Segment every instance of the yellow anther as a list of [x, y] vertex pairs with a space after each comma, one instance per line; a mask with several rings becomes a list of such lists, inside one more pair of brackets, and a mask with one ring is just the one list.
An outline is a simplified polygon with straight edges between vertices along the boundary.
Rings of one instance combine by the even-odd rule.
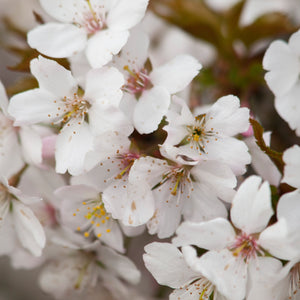
[[193, 136], [193, 140], [197, 142], [199, 141], [200, 136], [198, 134], [194, 134]]
[[111, 229], [107, 229], [106, 231], [107, 233], [111, 232]]
[[73, 213], [73, 216], [76, 216], [76, 213]]
[[101, 233], [97, 234], [97, 237], [100, 238], [101, 237]]
[[90, 233], [89, 235], [89, 232], [85, 232], [84, 235], [85, 237], [89, 237]]
[[101, 224], [105, 224], [106, 221], [104, 220], [100, 221], [103, 223]]
[[77, 231], [80, 231], [82, 229], [79, 227], [77, 227]]
[[98, 223], [97, 222], [96, 227], [99, 227], [101, 225]]
[[95, 224], [95, 221], [91, 220], [91, 224]]
[[106, 216], [106, 220], [109, 220], [111, 218], [108, 216]]
[[84, 205], [88, 204], [86, 202], [82, 202], [83, 206]]

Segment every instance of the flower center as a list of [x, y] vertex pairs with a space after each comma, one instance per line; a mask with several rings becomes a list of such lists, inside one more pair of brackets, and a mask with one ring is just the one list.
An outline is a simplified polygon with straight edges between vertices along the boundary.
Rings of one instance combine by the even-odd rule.
[[256, 258], [257, 254], [258, 253], [262, 254], [263, 253], [259, 246], [257, 242], [257, 238], [252, 235], [248, 235], [245, 233], [241, 233], [240, 235], [236, 237], [236, 240], [234, 244], [230, 249], [232, 252], [234, 256], [243, 258], [247, 261], [251, 258]]
[[299, 294], [296, 293], [300, 291], [300, 263], [297, 263], [290, 271], [289, 275], [290, 277], [289, 293], [288, 294], [289, 298], [287, 299], [291, 299], [295, 300], [298, 299]]
[[[78, 124], [81, 124], [87, 114], [90, 107], [91, 107], [90, 103], [86, 100], [84, 99], [76, 93], [75, 94], [74, 92], [73, 97], [69, 97], [65, 96], [64, 98], [60, 100], [57, 108], [57, 112], [56, 116], [52, 116], [51, 114], [47, 114], [49, 118], [53, 118], [55, 121], [55, 123], [61, 123], [65, 124], [67, 123], [72, 119], [76, 119], [79, 121]], [[56, 103], [58, 102], [56, 99], [52, 102]]]
[[191, 184], [190, 176], [189, 178], [189, 173], [185, 168], [181, 167], [172, 167], [171, 170], [167, 172], [162, 175], [162, 180], [152, 188], [152, 190], [157, 188], [167, 182], [169, 182], [170, 186], [170, 190], [172, 195], [175, 196], [180, 192], [180, 193], [184, 193], [184, 189], [186, 185], [186, 182]]
[[76, 16], [78, 19], [74, 22], [77, 25], [84, 28], [88, 34], [88, 35], [92, 35], [106, 27], [105, 20], [105, 11], [104, 6], [98, 5], [100, 6], [94, 5], [93, 7], [90, 0], [84, 0], [86, 1], [88, 6], [88, 10], [83, 13], [82, 13], [80, 18], [78, 18], [78, 15]]
[[[212, 137], [218, 134], [218, 132], [214, 132], [212, 127], [210, 130], [207, 130], [206, 125], [206, 114], [202, 114], [195, 117], [195, 121], [193, 125], [190, 125], [186, 126], [188, 133], [188, 134], [185, 138], [180, 144], [190, 144], [190, 149], [195, 149], [200, 153], [198, 154], [202, 155], [202, 153], [206, 153], [205, 149], [206, 145]], [[214, 139], [217, 140], [217, 138]]]
[[131, 70], [127, 64], [123, 69], [129, 73], [129, 76], [126, 83], [123, 88], [123, 91], [135, 95], [136, 99], [140, 97], [144, 90], [148, 89], [151, 85], [151, 83], [150, 79], [148, 75], [148, 71], [144, 68], [139, 71]]
[[[85, 237], [89, 237], [92, 230], [105, 224], [110, 218], [110, 214], [107, 213], [104, 207], [104, 205], [102, 201], [102, 196], [103, 195], [99, 194], [99, 197], [95, 199], [89, 199], [85, 201], [82, 202], [82, 206], [81, 208], [77, 208], [76, 213], [72, 213], [75, 218], [81, 209], [85, 212], [84, 217], [87, 221], [83, 228], [79, 227], [77, 227], [77, 231], [83, 231]], [[106, 232], [108, 233], [112, 230], [106, 228]], [[97, 236], [99, 238], [101, 237], [101, 233], [98, 233]]]
[[[215, 292], [216, 292], [215, 289], [214, 285], [208, 280], [205, 278], [203, 277], [197, 280], [193, 283], [180, 288], [180, 290], [184, 290], [189, 294], [191, 298], [196, 299], [196, 298], [196, 294], [198, 298], [197, 299], [202, 300], [209, 300], [211, 295]], [[179, 296], [178, 299], [181, 299]]]
[[139, 158], [140, 156], [139, 154], [133, 153], [129, 153], [125, 154], [122, 154], [117, 156], [116, 158], [119, 159], [120, 174], [119, 172], [114, 178], [115, 179], [120, 179], [125, 175], [127, 174], [128, 175], [131, 168], [135, 160]]

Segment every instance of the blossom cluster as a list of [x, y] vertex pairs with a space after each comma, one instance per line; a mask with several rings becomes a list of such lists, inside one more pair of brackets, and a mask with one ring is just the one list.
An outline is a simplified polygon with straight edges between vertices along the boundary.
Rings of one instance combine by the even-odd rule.
[[[146, 272], [150, 272], [159, 284], [173, 289], [167, 297], [172, 300], [277, 300], [300, 299], [300, 147], [296, 144], [280, 153], [269, 148], [270, 133], [260, 134], [255, 115], [235, 94], [223, 94], [208, 105], [191, 105], [191, 83], [200, 77], [205, 62], [201, 58], [181, 53], [158, 65], [151, 56], [151, 40], [141, 24], [149, 4], [147, 0], [39, 0], [45, 20], [27, 32], [27, 41], [31, 50], [38, 54], [30, 60], [29, 69], [36, 86], [8, 95], [4, 85], [0, 83], [0, 254], [9, 256], [12, 267], [30, 269], [41, 267], [39, 286], [56, 299], [84, 299], [97, 295], [99, 299], [156, 299], [154, 294], [144, 292], [139, 286]], [[265, 81], [275, 96], [275, 108], [296, 135], [300, 137], [300, 31], [295, 31], [287, 42], [280, 40], [272, 41], [264, 56]], [[130, 243], [138, 238], [147, 240], [141, 260], [148, 271], [136, 266], [128, 254]], [[220, 11], [224, 8], [211, 1]]]

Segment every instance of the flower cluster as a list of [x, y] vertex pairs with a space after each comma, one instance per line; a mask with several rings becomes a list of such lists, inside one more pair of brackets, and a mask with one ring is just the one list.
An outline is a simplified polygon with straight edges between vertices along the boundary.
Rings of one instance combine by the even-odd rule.
[[[264, 133], [255, 111], [244, 97], [238, 88], [227, 93], [207, 93], [213, 101], [200, 103], [201, 78], [206, 74], [204, 59], [181, 53], [159, 64], [152, 55], [153, 42], [142, 22], [148, 8], [156, 11], [158, 1], [138, 0], [38, 0], [43, 15], [35, 14], [40, 23], [26, 33], [30, 56], [27, 68], [30, 73], [30, 85], [17, 90], [7, 89], [0, 82], [0, 255], [8, 255], [14, 268], [42, 268], [39, 278], [40, 287], [56, 299], [106, 299], [158, 299], [161, 295], [173, 300], [275, 300], [300, 299], [300, 147], [296, 144], [284, 148], [282, 153], [269, 148], [270, 133]], [[288, 42], [277, 40], [270, 44], [264, 55], [265, 81], [275, 96], [275, 107], [279, 114], [300, 137], [300, 31], [292, 34]], [[225, 8], [221, 2], [207, 0], [200, 4], [213, 15], [233, 7], [235, 14], [245, 6], [239, 25], [242, 29], [253, 18], [252, 1], [229, 1]], [[145, 291], [138, 286], [148, 270], [158, 283], [174, 289], [170, 295]], [[239, 54], [239, 60], [257, 55], [254, 47], [246, 52], [247, 41], [241, 48], [234, 43], [233, 56], [222, 53], [230, 60]], [[135, 249], [139, 242], [145, 250], [143, 255]], [[171, 9], [178, 9], [174, 1], [168, 1]], [[261, 7], [265, 12], [273, 11], [273, 7]], [[176, 24], [171, 15], [164, 17]], [[228, 28], [223, 27], [224, 40]], [[187, 14], [192, 12], [189, 7], [185, 7]], [[216, 79], [222, 73], [216, 70]], [[163, 7], [157, 14], [164, 14]], [[223, 59], [219, 64], [225, 68]]]

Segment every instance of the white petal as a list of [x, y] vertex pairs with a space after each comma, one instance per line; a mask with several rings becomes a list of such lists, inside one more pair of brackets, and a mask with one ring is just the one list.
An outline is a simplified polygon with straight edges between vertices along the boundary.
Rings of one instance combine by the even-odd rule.
[[183, 258], [182, 254], [174, 245], [167, 243], [159, 243], [155, 242], [145, 246], [145, 250], [146, 254], [143, 255], [143, 259], [145, 263], [146, 268], [150, 271], [160, 285], [167, 285], [173, 288], [179, 288], [188, 283], [200, 276], [198, 274], [189, 268]]
[[298, 189], [296, 191], [289, 193], [284, 194], [280, 199], [278, 203], [277, 210], [277, 214], [278, 222], [271, 226], [267, 228], [262, 232], [260, 236], [259, 241], [262, 247], [266, 249], [273, 255], [281, 259], [287, 260], [291, 260], [300, 257], [300, 251], [299, 253], [300, 243], [300, 238], [299, 234], [300, 228], [300, 194]]
[[112, 99], [109, 98], [113, 95], [118, 92], [120, 93], [120, 89], [124, 83], [124, 77], [116, 68], [112, 67], [104, 67], [100, 69], [94, 69], [88, 72], [86, 80], [86, 85], [85, 96], [91, 99], [91, 102], [99, 99], [103, 100], [105, 104], [109, 104], [118, 106], [122, 95], [121, 93], [117, 103], [115, 97]]
[[127, 30], [131, 28], [141, 21], [145, 14], [146, 9], [148, 4], [148, 0], [132, 0], [129, 2], [126, 0], [119, 0], [114, 2], [115, 4], [110, 10], [107, 17], [107, 24], [110, 29], [118, 31]]
[[42, 163], [42, 140], [39, 134], [32, 128], [28, 126], [22, 126], [20, 129], [19, 134], [21, 142], [24, 158], [27, 163], [31, 164], [35, 164], [37, 165]]
[[184, 210], [184, 217], [185, 221], [200, 222], [211, 220], [217, 218], [217, 217], [226, 218], [228, 214], [225, 206], [217, 197], [208, 186], [195, 184], [193, 186], [194, 189], [189, 200], [185, 203]]
[[119, 107], [124, 114], [125, 114], [129, 121], [133, 124], [133, 118], [135, 107], [137, 103], [137, 101], [135, 97], [131, 94], [127, 93], [124, 93], [120, 103]]
[[191, 169], [191, 173], [194, 178], [198, 182], [203, 186], [205, 186], [210, 189], [212, 194], [227, 202], [231, 202], [233, 195], [234, 197], [234, 192], [233, 188], [235, 188], [236, 184], [236, 178], [229, 166], [220, 162], [210, 160], [212, 161], [201, 161]]
[[129, 35], [128, 31], [114, 31], [106, 29], [108, 30], [103, 30], [97, 33], [89, 39], [87, 46], [86, 53], [87, 58], [90, 64], [94, 68], [99, 68], [111, 61], [112, 57], [118, 53], [128, 40]]
[[236, 257], [234, 257], [230, 251], [226, 249], [220, 251], [209, 251], [201, 256], [200, 258], [190, 258], [190, 264], [194, 270], [199, 272], [216, 286], [218, 291], [229, 299], [232, 300], [240, 300], [244, 299], [246, 293], [247, 273], [247, 265], [243, 261], [239, 261]]
[[83, 172], [84, 168], [84, 162], [85, 156], [88, 152], [93, 150], [93, 141], [94, 139], [90, 131], [89, 125], [85, 122], [78, 124], [78, 120], [71, 120], [64, 126], [57, 138], [56, 145], [55, 157], [56, 161], [56, 172], [60, 173], [64, 173], [68, 170], [72, 175], [78, 175]]
[[44, 0], [40, 0], [41, 5], [46, 12], [54, 18], [62, 22], [70, 23], [74, 21], [74, 16], [75, 18], [78, 13], [83, 13], [84, 8], [88, 8], [87, 2], [86, 4], [85, 1], [69, 0], [50, 0], [52, 1]]
[[45, 246], [46, 239], [45, 235], [44, 230], [40, 223], [36, 217], [33, 213], [32, 210], [20, 202], [13, 200], [13, 214], [14, 222], [17, 234], [20, 241], [23, 246], [30, 251], [33, 255], [38, 256], [42, 255], [42, 250]]
[[263, 67], [269, 71], [265, 76], [265, 78], [270, 88], [275, 95], [279, 96], [284, 94], [289, 91], [291, 87], [295, 84], [298, 79], [300, 63], [297, 56], [293, 53], [289, 47], [285, 42], [277, 40], [273, 42], [267, 50], [264, 57], [263, 62]]
[[131, 124], [126, 117], [121, 111], [120, 109], [116, 108], [116, 106], [108, 105], [104, 105], [100, 102], [102, 101], [98, 101], [93, 103], [92, 107], [89, 110], [89, 125], [92, 132], [97, 137], [101, 135], [106, 133], [110, 136], [110, 131], [116, 132], [121, 135], [129, 136], [133, 132], [133, 128]]
[[106, 223], [101, 223], [99, 227], [93, 226], [93, 229], [96, 236], [100, 235], [102, 236], [98, 237], [100, 241], [119, 252], [124, 253], [125, 251], [124, 244], [123, 235], [117, 221], [111, 218], [110, 219], [105, 222]]
[[105, 204], [105, 207], [108, 212], [112, 213], [113, 218], [122, 220], [123, 223], [128, 226], [138, 226], [146, 223], [152, 216], [154, 212], [154, 201], [152, 193], [151, 188], [146, 182], [140, 181], [130, 183], [126, 184], [122, 179], [120, 180], [114, 180], [108, 188], [104, 190], [103, 195], [103, 200]]
[[84, 30], [72, 24], [46, 23], [35, 28], [28, 33], [28, 44], [33, 48], [38, 50], [39, 52], [48, 56], [58, 58], [69, 57], [83, 50], [86, 46], [87, 36]]
[[150, 76], [151, 80], [154, 85], [161, 86], [167, 89], [170, 94], [176, 93], [184, 89], [192, 80], [198, 73], [202, 67], [200, 63], [193, 57], [188, 55], [179, 55], [167, 63], [153, 70]]
[[299, 177], [300, 171], [300, 148], [298, 145], [294, 145], [294, 146], [286, 150], [283, 155], [283, 159], [285, 163], [284, 172], [284, 176], [281, 182], [285, 182], [294, 187], [299, 188], [300, 188], [300, 175]]
[[171, 183], [165, 182], [162, 186], [158, 187], [154, 190], [155, 208], [155, 212], [153, 216], [147, 224], [148, 230], [150, 234], [157, 234], [160, 239], [169, 237], [174, 234], [179, 225], [181, 221], [181, 217], [183, 206], [187, 196], [190, 192], [188, 188], [183, 189], [183, 193], [179, 192], [174, 195], [169, 191], [175, 187]]
[[171, 241], [177, 246], [195, 245], [199, 247], [210, 250], [220, 250], [226, 247], [232, 243], [235, 239], [235, 232], [233, 228], [230, 223], [225, 219], [221, 218], [217, 218], [207, 222], [196, 223], [190, 222], [185, 222], [180, 225], [176, 232], [177, 236]]
[[147, 134], [152, 132], [156, 130], [164, 115], [166, 115], [168, 108], [170, 104], [170, 96], [166, 89], [161, 87], [156, 86], [149, 90], [150, 91], [145, 91], [138, 101], [136, 105], [133, 117], [135, 127], [139, 133], [143, 134]]
[[298, 31], [291, 35], [291, 36], [289, 40], [289, 46], [294, 53], [295, 54], [299, 57], [300, 56], [300, 52], [299, 48], [300, 44], [300, 32], [298, 29]]
[[107, 247], [104, 246], [98, 249], [100, 250], [97, 253], [97, 258], [105, 264], [109, 270], [115, 274], [128, 282], [132, 284], [137, 284], [140, 280], [141, 275], [139, 271], [131, 260], [125, 256], [119, 254]]
[[[140, 26], [136, 26], [130, 33], [130, 36], [126, 44], [122, 49], [119, 55], [115, 56], [112, 61], [113, 65], [122, 71], [122, 70], [126, 65], [130, 67], [128, 68], [137, 72], [144, 68], [144, 65], [148, 57], [148, 51], [150, 40], [147, 34], [141, 30]], [[124, 74], [129, 75], [129, 74], [125, 72], [123, 70]]]
[[278, 96], [275, 99], [275, 107], [278, 113], [289, 125], [291, 129], [296, 130], [296, 134], [300, 137], [300, 117], [299, 119], [300, 111], [299, 99], [300, 93], [300, 82], [297, 82], [286, 94]]
[[246, 179], [241, 185], [238, 190], [232, 202], [231, 215], [231, 219], [233, 223], [236, 227], [240, 229], [244, 232], [248, 234], [261, 232], [267, 225], [271, 216], [273, 215], [273, 210], [271, 204], [271, 194], [270, 187], [268, 182], [261, 183], [261, 178], [257, 176], [251, 176]]
[[0, 165], [1, 175], [7, 178], [9, 178], [20, 170], [24, 164], [22, 156], [21, 150], [18, 139], [17, 133], [12, 125], [11, 119], [9, 120], [0, 112], [0, 125], [3, 129], [0, 135], [1, 144], [0, 147]]
[[240, 175], [246, 173], [246, 165], [251, 162], [251, 157], [248, 151], [246, 144], [242, 141], [232, 137], [220, 137], [216, 142], [211, 138], [210, 142], [205, 145], [206, 155], [209, 160], [213, 160], [220, 161], [230, 166], [235, 175]]
[[210, 130], [212, 127], [214, 132], [219, 132], [219, 134], [229, 136], [233, 136], [246, 131], [249, 127], [249, 109], [245, 107], [240, 108], [240, 102], [237, 97], [232, 95], [228, 95], [220, 98], [217, 102], [213, 104], [207, 114], [206, 123], [206, 129]]
[[[282, 264], [279, 260], [271, 257], [257, 257], [257, 264], [250, 264], [249, 267], [249, 286], [250, 286], [248, 295], [247, 296], [247, 300], [256, 300], [261, 298], [265, 300], [279, 300], [286, 299], [288, 287], [289, 286], [284, 284], [289, 282], [287, 277], [286, 280], [282, 280], [283, 271]], [[289, 264], [288, 263], [284, 268]]]
[[54, 60], [47, 59], [42, 56], [37, 57], [39, 58], [33, 59], [30, 63], [30, 67], [31, 73], [35, 76], [38, 81], [40, 89], [43, 89], [48, 91], [55, 96], [63, 98], [65, 96], [73, 96], [73, 93], [77, 92], [77, 83], [71, 74], [71, 72], [63, 67]]
[[48, 123], [52, 122], [53, 118], [56, 118], [58, 105], [55, 101], [55, 96], [51, 93], [45, 90], [39, 89], [32, 89], [16, 95], [11, 98], [10, 103], [8, 109], [9, 114], [15, 118], [15, 126], [31, 124], [42, 122]]

